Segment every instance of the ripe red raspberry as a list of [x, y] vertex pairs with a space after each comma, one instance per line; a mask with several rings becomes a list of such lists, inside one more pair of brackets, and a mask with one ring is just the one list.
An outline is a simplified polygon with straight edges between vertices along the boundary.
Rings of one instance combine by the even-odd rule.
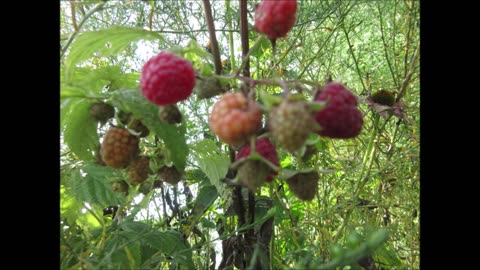
[[315, 118], [322, 130], [316, 132], [322, 136], [333, 138], [352, 138], [358, 136], [362, 128], [363, 122], [363, 117], [361, 112], [357, 107], [357, 99], [342, 83], [336, 82], [329, 82], [317, 96], [314, 100], [319, 101], [326, 101], [327, 105], [316, 113]]
[[273, 108], [269, 115], [268, 124], [271, 134], [280, 147], [292, 152], [300, 148], [307, 139], [313, 129], [314, 119], [310, 109], [305, 101], [299, 100], [294, 101], [284, 100], [277, 107]]
[[[266, 138], [256, 139], [255, 152], [259, 153], [263, 157], [269, 161], [274, 165], [279, 166], [278, 156], [274, 145], [273, 145], [269, 139]], [[246, 157], [250, 156], [251, 150], [250, 143], [247, 143], [240, 149], [236, 156], [236, 160]], [[272, 182], [273, 176], [278, 173], [270, 169], [270, 172], [264, 180], [268, 182]]]
[[186, 60], [171, 53], [162, 51], [157, 55], [148, 60], [143, 67], [140, 80], [141, 89], [144, 96], [150, 101], [158, 105], [164, 105], [173, 104], [179, 101], [187, 99], [192, 93], [195, 83], [195, 73], [191, 63]]
[[281, 0], [277, 1], [269, 0], [263, 0], [258, 6], [255, 12], [255, 26], [258, 31], [266, 35], [269, 39], [274, 40], [281, 37], [285, 37], [287, 34], [293, 27], [296, 20], [297, 0]]
[[110, 127], [110, 128], [104, 136], [100, 151], [101, 156], [106, 165], [115, 168], [123, 168], [127, 166], [130, 162], [138, 153], [139, 142], [139, 138], [129, 133], [128, 129], [114, 127]]
[[234, 145], [238, 145], [247, 141], [248, 138], [259, 130], [261, 126], [261, 122], [262, 114], [258, 105], [254, 102], [248, 101], [244, 95], [240, 93], [227, 93], [222, 96], [219, 101], [216, 102], [209, 116], [209, 122], [211, 130], [224, 142]]

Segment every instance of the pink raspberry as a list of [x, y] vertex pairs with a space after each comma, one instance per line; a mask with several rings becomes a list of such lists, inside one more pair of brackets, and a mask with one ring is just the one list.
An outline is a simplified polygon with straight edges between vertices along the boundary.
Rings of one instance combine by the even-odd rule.
[[242, 93], [228, 93], [221, 96], [221, 97], [214, 105], [209, 117], [209, 124], [212, 131], [224, 142], [234, 145], [239, 145], [247, 141], [249, 137], [255, 134], [260, 129], [261, 125], [262, 114], [258, 105], [254, 102], [248, 100]]
[[274, 40], [281, 37], [285, 37], [287, 34], [293, 27], [296, 20], [297, 0], [281, 0], [277, 1], [269, 0], [263, 0], [258, 6], [255, 12], [255, 26], [258, 31], [268, 36], [269, 39]]
[[329, 82], [317, 96], [314, 100], [319, 101], [327, 101], [327, 105], [322, 109], [316, 113], [315, 117], [318, 124], [323, 128], [317, 132], [319, 135], [334, 138], [352, 138], [358, 136], [362, 128], [363, 122], [363, 117], [361, 112], [357, 107], [357, 99], [342, 83], [336, 82]]
[[[278, 158], [275, 146], [271, 142], [269, 139], [266, 138], [256, 139], [255, 151], [268, 160], [274, 165], [279, 166]], [[247, 143], [240, 149], [236, 157], [236, 161], [244, 157], [248, 157], [251, 152], [250, 143]], [[277, 174], [273, 169], [264, 181], [270, 182], [273, 180], [273, 176]]]
[[140, 80], [140, 84], [143, 95], [150, 101], [158, 105], [166, 105], [173, 104], [179, 101], [187, 99], [192, 93], [195, 83], [195, 72], [190, 62], [169, 52], [162, 51], [157, 55], [148, 60], [143, 67]]

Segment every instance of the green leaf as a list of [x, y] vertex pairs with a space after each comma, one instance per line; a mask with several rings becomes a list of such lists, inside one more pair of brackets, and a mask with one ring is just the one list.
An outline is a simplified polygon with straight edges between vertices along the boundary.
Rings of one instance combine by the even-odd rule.
[[125, 199], [121, 194], [112, 191], [111, 184], [112, 179], [117, 179], [122, 176], [119, 171], [112, 168], [100, 166], [93, 164], [88, 164], [73, 171], [72, 174], [73, 185], [72, 190], [76, 199], [80, 201], [92, 204], [96, 204], [101, 207], [105, 207], [113, 205], [120, 205], [124, 203]]
[[261, 40], [259, 45], [258, 45], [257, 49], [253, 51], [251, 55], [256, 58], [260, 58], [268, 52], [268, 54], [271, 54], [271, 41], [267, 38], [265, 38]]
[[144, 239], [148, 245], [159, 250], [166, 255], [172, 257], [174, 261], [182, 265], [181, 269], [196, 269], [192, 259], [192, 250], [185, 244], [183, 236], [179, 232], [170, 230], [171, 231], [164, 231], [162, 232], [154, 231], [148, 234]]
[[65, 186], [62, 185], [60, 191], [61, 196], [60, 201], [60, 215], [65, 218], [68, 224], [74, 224], [77, 219], [77, 218], [81, 213], [83, 206], [82, 202], [81, 202], [77, 200], [73, 197], [68, 194], [65, 190]]
[[401, 267], [402, 263], [398, 256], [398, 254], [387, 246], [386, 247], [378, 249], [375, 255], [376, 260], [385, 265], [387, 265], [391, 267]]
[[131, 43], [141, 40], [160, 40], [166, 42], [161, 34], [143, 29], [118, 26], [115, 26], [111, 28], [95, 31], [89, 31], [81, 33], [72, 44], [70, 48], [70, 51], [65, 61], [65, 65], [68, 72], [68, 76], [70, 76], [74, 69], [75, 65], [91, 57], [97, 52], [100, 56], [110, 56], [118, 53], [125, 48]]
[[99, 138], [97, 132], [97, 122], [91, 117], [89, 112], [91, 104], [89, 101], [83, 99], [77, 103], [76, 102], [74, 107], [69, 108], [71, 111], [66, 118], [64, 123], [65, 127], [64, 134], [64, 141], [68, 146], [70, 150], [83, 160], [93, 160], [93, 150], [94, 152], [99, 142]]
[[217, 198], [218, 194], [215, 186], [211, 185], [207, 185], [202, 187], [199, 192], [193, 208], [192, 213], [188, 217], [186, 224], [183, 226], [183, 230], [184, 234], [188, 236], [191, 232], [196, 223], [201, 219], [204, 214]]
[[60, 98], [63, 99], [73, 97], [82, 97], [86, 96], [87, 92], [84, 88], [78, 86], [70, 85], [61, 85], [60, 92]]
[[228, 170], [229, 165], [230, 161], [226, 153], [222, 153], [218, 146], [213, 140], [205, 139], [194, 144], [190, 146], [192, 156], [194, 160], [201, 169], [207, 176], [212, 184], [217, 188], [217, 192], [221, 197], [226, 198], [225, 189], [224, 184], [220, 180], [224, 178]]
[[185, 125], [176, 126], [164, 123], [158, 119], [158, 106], [146, 100], [139, 90], [135, 89], [130, 90], [123, 90], [113, 91], [111, 100], [112, 105], [124, 111], [133, 113], [133, 117], [141, 120], [144, 125], [151, 131], [152, 131], [163, 140], [167, 149], [169, 150], [172, 161], [176, 168], [180, 171], [184, 170], [188, 153], [188, 149], [185, 136]]
[[63, 129], [65, 125], [66, 119], [68, 119], [68, 116], [72, 110], [71, 110], [77, 103], [81, 102], [81, 99], [77, 98], [64, 98], [66, 99], [62, 99], [60, 105], [60, 127], [61, 131]]

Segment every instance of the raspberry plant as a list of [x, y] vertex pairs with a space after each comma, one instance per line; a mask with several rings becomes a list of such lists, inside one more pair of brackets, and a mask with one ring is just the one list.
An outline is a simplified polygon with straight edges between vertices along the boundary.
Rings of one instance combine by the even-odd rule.
[[[135, 1], [127, 3], [112, 1], [89, 3], [85, 1], [62, 2], [61, 55], [61, 269], [233, 269], [269, 269], [418, 268], [418, 150], [418, 22], [418, 3], [414, 1], [235, 1]], [[98, 110], [99, 103], [108, 110]]]

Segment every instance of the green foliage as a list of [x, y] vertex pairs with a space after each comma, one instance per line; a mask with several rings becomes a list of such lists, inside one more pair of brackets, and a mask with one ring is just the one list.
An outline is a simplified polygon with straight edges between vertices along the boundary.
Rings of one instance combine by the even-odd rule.
[[111, 101], [112, 105], [120, 109], [128, 112], [132, 112], [135, 119], [141, 119], [142, 123], [150, 130], [154, 131], [156, 135], [164, 141], [166, 149], [170, 152], [170, 157], [176, 168], [180, 171], [184, 170], [188, 153], [188, 149], [185, 136], [185, 125], [175, 126], [159, 121], [158, 112], [158, 107], [145, 99], [139, 90], [133, 89], [131, 90], [120, 90], [112, 92]]
[[69, 75], [74, 71], [75, 65], [91, 57], [96, 53], [100, 56], [109, 56], [118, 53], [132, 43], [141, 40], [163, 40], [163, 36], [157, 33], [141, 29], [132, 28], [126, 27], [116, 26], [109, 29], [105, 29], [96, 31], [87, 31], [80, 34], [71, 46], [70, 51], [65, 61], [66, 68]]
[[[270, 41], [249, 26], [248, 37], [250, 78], [232, 73], [242, 65], [239, 1], [211, 1], [221, 61], [228, 60], [235, 68], [216, 76], [227, 92], [244, 91], [250, 84], [265, 114], [282, 99], [285, 88], [310, 99], [329, 77], [343, 83], [358, 96], [359, 108], [364, 116], [364, 125], [361, 134], [353, 140], [335, 140], [311, 134], [308, 146], [293, 154], [277, 147], [281, 169], [272, 183], [265, 183], [257, 194], [249, 194], [230, 179], [235, 171], [229, 170], [232, 147], [221, 144], [209, 130], [208, 115], [217, 98], [199, 100], [195, 95], [177, 104], [184, 117], [180, 125], [163, 124], [157, 117], [158, 107], [144, 99], [138, 87], [141, 68], [151, 55], [161, 50], [171, 51], [189, 60], [200, 77], [208, 77], [214, 74], [213, 55], [203, 46], [210, 40], [202, 1], [107, 1], [90, 13], [95, 4], [84, 2], [60, 2], [61, 18], [60, 129], [62, 133], [60, 202], [61, 224], [60, 269], [217, 269], [223, 256], [225, 261], [234, 250], [224, 250], [232, 243], [249, 268], [256, 268], [254, 257], [260, 258], [266, 269], [361, 269], [359, 259], [369, 258], [380, 269], [419, 269], [419, 199], [420, 181], [419, 150], [420, 106], [419, 63], [419, 1], [298, 1], [297, 23], [287, 37], [276, 40], [275, 51]], [[150, 129], [150, 135], [140, 139], [140, 154], [152, 157], [151, 168], [170, 161], [185, 174], [177, 185], [161, 183], [156, 172], [151, 173], [143, 186], [129, 186], [129, 194], [113, 193], [110, 182], [128, 178], [126, 169], [113, 169], [94, 164], [94, 154], [108, 126], [119, 125], [119, 114], [105, 126], [98, 125], [89, 115], [89, 106], [96, 102], [109, 102], [119, 112], [131, 113]], [[290, 191], [285, 179], [299, 172], [315, 170], [320, 173], [317, 194], [312, 201], [301, 201]], [[395, 92], [399, 102], [393, 105], [402, 115], [380, 114], [368, 102], [369, 95], [379, 89]], [[114, 218], [102, 216], [103, 207], [119, 204], [122, 214]], [[253, 15], [255, 3], [248, 1], [248, 14]], [[76, 17], [77, 30], [73, 25], [72, 11]], [[314, 104], [312, 108], [321, 109], [324, 104]], [[245, 211], [244, 220], [237, 214]]]
[[[62, 118], [65, 122], [64, 141], [73, 152], [82, 160], [92, 160], [93, 156], [93, 151], [95, 151], [98, 144], [97, 124], [89, 112], [92, 103], [86, 100], [81, 100], [77, 102], [71, 101], [67, 103], [65, 107], [62, 108], [64, 116]], [[74, 106], [70, 105], [70, 102], [73, 102]]]
[[183, 236], [179, 232], [175, 231], [166, 231], [162, 232], [151, 232], [144, 236], [147, 244], [154, 248], [159, 250], [163, 253], [168, 256], [173, 256], [174, 262], [181, 265], [187, 269], [193, 269], [194, 265], [192, 259], [192, 252], [190, 248], [183, 242]]
[[183, 233], [188, 236], [191, 232], [196, 224], [202, 217], [205, 213], [207, 209], [211, 206], [218, 196], [217, 190], [216, 190], [215, 186], [211, 185], [205, 185], [207, 186], [202, 186], [198, 194], [194, 205], [192, 211], [189, 216], [186, 223], [183, 228]]
[[190, 145], [191, 155], [202, 171], [206, 174], [210, 181], [212, 185], [216, 187], [219, 195], [225, 198], [226, 197], [224, 184], [220, 181], [226, 176], [230, 162], [228, 157], [225, 153], [221, 152], [219, 148], [213, 140], [205, 139], [194, 144]]
[[107, 207], [113, 205], [120, 205], [124, 203], [124, 198], [118, 193], [113, 193], [111, 185], [111, 181], [118, 179], [119, 175], [117, 171], [111, 168], [99, 166], [94, 164], [87, 164], [87, 165], [72, 171], [72, 188], [73, 194], [78, 201], [87, 202], [91, 204], [95, 204], [101, 207]]
[[83, 202], [78, 200], [73, 196], [70, 196], [67, 194], [65, 186], [62, 185], [60, 191], [60, 199], [61, 203], [60, 208], [60, 215], [65, 219], [68, 224], [75, 224], [75, 223], [80, 212], [83, 207]]

